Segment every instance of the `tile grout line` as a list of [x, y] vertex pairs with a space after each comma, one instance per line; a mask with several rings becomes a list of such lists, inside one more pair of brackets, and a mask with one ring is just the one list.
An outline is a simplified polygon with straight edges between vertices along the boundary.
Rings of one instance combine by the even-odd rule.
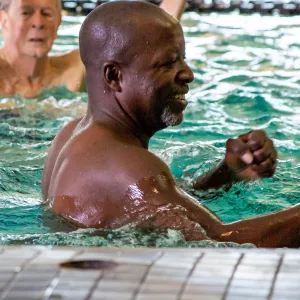
[[[57, 272], [54, 275], [51, 281], [48, 286], [44, 291], [40, 299], [45, 300], [49, 299], [49, 298], [52, 294], [52, 293], [59, 282], [60, 278], [61, 270], [58, 266]], [[72, 259], [77, 255], [81, 254], [84, 251], [82, 250], [81, 250], [77, 252], [69, 259]]]
[[201, 253], [199, 257], [196, 260], [187, 277], [187, 280], [183, 283], [182, 287], [179, 292], [177, 298], [177, 300], [180, 300], [181, 299], [183, 295], [189, 280], [200, 260], [202, 259], [205, 254], [203, 253]]
[[25, 261], [19, 268], [21, 268], [17, 271], [14, 271], [15, 274], [12, 277], [7, 283], [6, 287], [4, 289], [0, 294], [0, 300], [4, 300], [7, 295], [11, 290], [18, 277], [18, 276], [24, 269], [28, 264], [42, 253], [42, 251], [37, 251], [34, 255], [26, 260]]
[[105, 271], [100, 271], [100, 273], [98, 277], [96, 278], [94, 283], [90, 289], [90, 290], [88, 294], [84, 299], [87, 300], [92, 299], [90, 298], [94, 295], [93, 294], [102, 278], [104, 277]]
[[[103, 278], [105, 274], [105, 269], [104, 271], [100, 271], [100, 273], [98, 277], [96, 278], [94, 283], [90, 289], [89, 293], [88, 294], [85, 298], [85, 300], [90, 300], [94, 293], [99, 283]], [[117, 257], [119, 256], [121, 255], [117, 255]], [[112, 258], [111, 260], [113, 260]], [[84, 251], [83, 252], [84, 254]]]
[[162, 251], [159, 257], [158, 257], [149, 265], [147, 270], [141, 280], [140, 284], [136, 290], [135, 291], [132, 297], [132, 300], [136, 300], [142, 287], [145, 282], [147, 277], [149, 274], [151, 269], [155, 263], [156, 262], [165, 254], [165, 251]]
[[235, 273], [242, 260], [244, 257], [244, 253], [242, 253], [235, 266], [232, 273], [231, 277], [230, 277], [226, 287], [225, 291], [223, 295], [222, 300], [226, 300], [230, 286], [233, 280], [234, 276]]
[[284, 257], [284, 254], [281, 256], [276, 269], [272, 282], [272, 286], [271, 286], [269, 294], [267, 298], [269, 300], [271, 300], [274, 292], [276, 281], [282, 265]]
[[59, 268], [56, 273], [54, 275], [51, 281], [48, 286], [44, 291], [42, 294], [41, 299], [46, 300], [50, 297], [53, 291], [57, 285], [59, 281], [61, 271]]

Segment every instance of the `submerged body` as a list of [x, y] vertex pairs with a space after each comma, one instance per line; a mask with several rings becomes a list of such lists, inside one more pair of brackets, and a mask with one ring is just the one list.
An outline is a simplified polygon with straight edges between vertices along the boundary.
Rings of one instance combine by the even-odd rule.
[[[181, 202], [185, 195], [176, 185], [167, 165], [157, 157], [146, 149], [142, 147], [138, 139], [120, 128], [110, 126], [106, 124], [84, 124], [85, 120], [76, 120], [66, 128], [54, 142], [51, 150], [55, 147], [62, 148], [56, 161], [48, 191], [49, 198], [53, 211], [80, 226], [98, 228], [117, 228], [130, 223], [135, 223], [139, 226], [156, 226], [162, 228], [172, 228], [185, 231], [189, 227], [196, 227], [192, 230], [203, 233], [202, 239], [208, 238], [192, 219], [188, 218], [190, 207], [198, 205], [196, 200], [188, 196], [187, 203]], [[63, 147], [61, 147], [70, 132], [72, 136]], [[51, 195], [67, 195], [52, 198]], [[76, 166], [71, 162], [77, 160]], [[143, 168], [140, 167], [140, 162], [143, 162]], [[80, 197], [72, 197], [80, 193]], [[130, 160], [124, 159], [124, 157], [130, 157]], [[84, 150], [81, 144], [85, 144]], [[104, 154], [99, 157], [98, 153]], [[58, 143], [59, 138], [62, 144]], [[51, 151], [50, 155], [55, 152]]]
[[[69, 124], [65, 128], [56, 138], [50, 150], [44, 174], [51, 170], [51, 162], [56, 162], [51, 177], [49, 189], [46, 189], [46, 176], [44, 184], [44, 193], [49, 195], [48, 200], [53, 211], [79, 227], [104, 228], [117, 228], [133, 222], [139, 228], [169, 228], [181, 231], [187, 240], [197, 240], [210, 239], [220, 241], [231, 241], [241, 243], [250, 242], [262, 247], [287, 246], [299, 246], [299, 211], [298, 207], [269, 215], [228, 224], [224, 224], [211, 212], [194, 199], [177, 187], [169, 168], [165, 163], [142, 146], [136, 138], [116, 127], [111, 128], [103, 123], [86, 124], [84, 119], [78, 119]], [[99, 157], [98, 153], [104, 154]]]
[[[85, 116], [68, 124], [56, 137], [51, 147], [45, 166], [43, 180], [43, 190], [44, 198], [49, 200], [53, 211], [81, 227], [116, 228], [132, 222], [141, 227], [173, 228], [182, 231], [188, 240], [214, 239], [219, 241], [250, 242], [260, 246], [299, 246], [299, 223], [300, 209], [297, 207], [274, 214], [225, 225], [211, 212], [178, 188], [168, 167], [163, 161], [148, 151], [148, 141], [155, 132], [165, 127], [179, 124], [183, 118], [183, 111], [187, 104], [184, 94], [188, 92], [188, 83], [193, 80], [193, 74], [184, 61], [184, 39], [180, 24], [157, 8], [147, 3], [119, 1], [103, 5], [88, 16], [83, 25], [80, 36], [80, 47], [81, 55], [87, 71], [87, 88], [89, 96], [88, 110]], [[225, 158], [219, 167], [198, 179], [194, 187], [198, 189], [217, 187], [240, 180], [249, 180], [272, 176], [276, 166], [276, 152], [270, 139], [261, 131], [254, 131], [227, 141]], [[128, 20], [119, 21], [118, 15], [128, 14]], [[137, 22], [140, 29], [138, 34], [135, 30]], [[145, 17], [145, 11], [149, 12], [149, 17]], [[149, 46], [145, 49], [145, 40]], [[151, 35], [152, 29], [157, 34]]]

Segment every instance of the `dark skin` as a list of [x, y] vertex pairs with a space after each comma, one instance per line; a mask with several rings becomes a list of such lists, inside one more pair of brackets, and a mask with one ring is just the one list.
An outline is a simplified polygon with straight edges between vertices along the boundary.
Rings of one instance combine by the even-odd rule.
[[[182, 232], [187, 240], [197, 240], [208, 239], [241, 243], [249, 242], [261, 247], [299, 247], [300, 210], [298, 206], [268, 215], [224, 225], [212, 212], [178, 188], [169, 168], [163, 161], [147, 150], [149, 140], [155, 132], [168, 126], [179, 124], [183, 118], [183, 111], [187, 103], [184, 96], [188, 89], [188, 85], [193, 79], [193, 74], [184, 61], [185, 44], [183, 34], [179, 23], [149, 3], [121, 2], [110, 3], [99, 7], [88, 16], [81, 30], [80, 37], [81, 56], [87, 71], [87, 87], [89, 98], [87, 114], [81, 119], [75, 120], [66, 126], [58, 135], [51, 146], [45, 166], [43, 180], [43, 190], [44, 200], [49, 199], [53, 211], [80, 227], [107, 228], [117, 228], [129, 223], [134, 223], [140, 227], [173, 228]], [[273, 175], [276, 165], [276, 152], [271, 141], [263, 131], [252, 131], [237, 138], [227, 140], [225, 158], [217, 168], [197, 179], [194, 186], [197, 189], [215, 188], [241, 180], [252, 180]], [[112, 32], [114, 37], [117, 31], [119, 38], [111, 51], [99, 51], [99, 59], [96, 61], [91, 50], [98, 37], [94, 37], [91, 26], [99, 31], [107, 30], [107, 36]], [[115, 24], [109, 16], [123, 13], [130, 6], [129, 15], [124, 24]], [[145, 33], [147, 40], [147, 48], [138, 48]], [[136, 32], [134, 22], [138, 22], [140, 30]], [[110, 54], [119, 47], [123, 47], [122, 51]], [[97, 49], [106, 43], [98, 43]], [[136, 56], [132, 49], [140, 53]]]

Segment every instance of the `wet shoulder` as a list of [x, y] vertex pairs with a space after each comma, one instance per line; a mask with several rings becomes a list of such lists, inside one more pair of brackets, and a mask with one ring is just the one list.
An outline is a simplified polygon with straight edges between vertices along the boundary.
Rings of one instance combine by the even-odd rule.
[[42, 181], [42, 184], [43, 196], [45, 200], [47, 198], [50, 181], [55, 164], [58, 158], [61, 151], [70, 138], [75, 128], [79, 122], [80, 122], [81, 118], [77, 118], [69, 123], [64, 127], [62, 131], [57, 134], [52, 143], [48, 153], [47, 158], [45, 162]]
[[109, 162], [107, 167], [111, 176], [117, 180], [120, 187], [120, 191], [124, 191], [128, 189], [128, 187], [134, 185], [138, 182], [143, 182], [145, 180], [146, 185], [155, 178], [162, 178], [160, 174], [164, 174], [163, 177], [168, 179], [173, 182], [173, 177], [169, 168], [166, 163], [153, 153], [143, 147], [133, 144], [129, 144], [122, 141], [117, 141], [116, 143], [112, 143], [107, 153], [107, 158]]
[[[72, 170], [80, 170], [81, 175], [84, 174], [88, 177], [92, 177], [106, 181], [107, 178], [115, 178], [125, 186], [133, 182], [139, 181], [141, 178], [148, 177], [158, 174], [164, 173], [171, 177], [171, 173], [167, 165], [159, 158], [151, 152], [132, 142], [116, 138], [115, 134], [106, 128], [99, 126], [93, 126], [79, 132], [75, 132], [63, 151], [63, 157], [68, 160], [68, 164]], [[104, 174], [104, 177], [98, 176], [100, 174]]]
[[56, 143], [57, 145], [57, 147], [62, 148], [65, 144], [71, 137], [74, 130], [82, 118], [81, 117], [73, 120], [64, 127], [56, 136], [53, 142], [53, 144]]

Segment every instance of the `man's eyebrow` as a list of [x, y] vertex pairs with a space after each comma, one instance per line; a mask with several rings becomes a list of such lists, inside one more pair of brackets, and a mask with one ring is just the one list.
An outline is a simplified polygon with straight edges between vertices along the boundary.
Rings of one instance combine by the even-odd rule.
[[166, 53], [171, 54], [181, 52], [179, 48], [177, 47], [173, 47], [168, 49], [167, 49]]
[[[32, 5], [28, 5], [28, 3], [26, 6], [26, 4], [22, 6], [21, 5], [21, 9], [31, 9], [34, 7]], [[43, 7], [40, 9], [44, 10], [48, 10], [55, 11], [53, 8], [49, 7]]]
[[56, 10], [50, 7], [42, 7], [43, 10], [50, 10], [54, 12]]
[[23, 5], [22, 4], [21, 9], [29, 9], [33, 7], [30, 5]]
[[174, 48], [170, 48], [165, 51], [164, 54], [163, 54], [159, 57], [168, 57], [176, 55], [176, 56], [181, 52], [178, 48], [172, 47]]

